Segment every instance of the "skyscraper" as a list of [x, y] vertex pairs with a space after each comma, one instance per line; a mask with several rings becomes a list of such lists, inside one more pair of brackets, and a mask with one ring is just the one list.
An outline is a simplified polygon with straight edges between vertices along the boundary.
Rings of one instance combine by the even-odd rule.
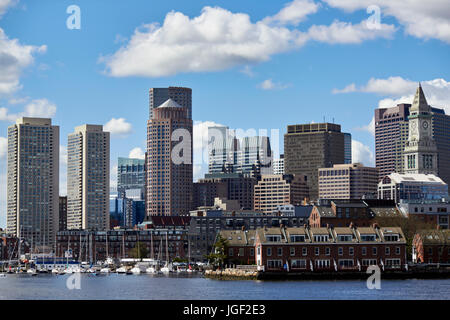
[[432, 125], [432, 118], [431, 109], [427, 102], [420, 83], [416, 92], [412, 106], [410, 109], [409, 124], [409, 131], [408, 140], [404, 152], [404, 171], [408, 174], [432, 174], [436, 175], [438, 171], [437, 162], [437, 148], [436, 143], [433, 138]]
[[51, 119], [35, 118], [25, 118], [17, 119], [16, 123], [8, 128], [8, 162], [7, 185], [7, 232], [23, 239], [35, 248], [47, 250], [53, 246], [55, 236], [59, 228], [59, 126], [51, 125]]
[[153, 110], [158, 107], [164, 103], [169, 99], [171, 99], [181, 106], [187, 108], [187, 118], [192, 120], [192, 89], [188, 88], [180, 87], [170, 87], [166, 88], [151, 88], [149, 91], [149, 112], [150, 116], [149, 119], [152, 119], [153, 115]]
[[193, 176], [192, 156], [193, 158], [192, 145], [192, 121], [188, 115], [188, 108], [184, 107], [180, 105], [172, 99], [168, 99], [166, 102], [153, 110], [153, 117], [148, 122], [147, 151], [147, 161], [146, 168], [147, 172], [146, 193], [146, 205], [147, 215], [188, 215], [192, 204]]
[[211, 173], [232, 172], [236, 172], [238, 167], [238, 154], [239, 142], [237, 138], [230, 132], [228, 127], [222, 127], [217, 126], [208, 128], [208, 147], [209, 165], [208, 172]]
[[352, 137], [350, 133], [344, 133], [344, 158], [344, 163], [347, 164], [352, 164]]
[[[410, 113], [411, 104], [400, 104], [395, 107], [380, 109], [375, 109], [375, 138], [376, 160], [376, 166], [379, 170], [379, 177], [380, 179], [393, 172], [401, 173], [405, 172], [404, 150], [408, 141], [409, 129], [409, 124], [408, 117]], [[446, 115], [443, 109], [431, 107], [431, 118], [433, 138], [437, 147], [437, 151], [438, 163], [437, 161], [438, 176], [447, 183], [450, 183], [450, 115]]]
[[277, 159], [273, 160], [273, 174], [276, 175], [281, 175], [285, 173], [284, 164], [284, 154], [281, 154], [279, 159]]
[[314, 124], [292, 125], [288, 126], [284, 139], [285, 174], [290, 174], [306, 176], [306, 180], [309, 188], [310, 199], [314, 200], [318, 199], [318, 168], [324, 168], [331, 167], [335, 164], [343, 164], [345, 159], [344, 135], [341, 131], [341, 126], [336, 124], [328, 123], [312, 123]]
[[379, 170], [379, 179], [396, 171], [396, 167], [402, 167], [404, 146], [408, 137], [403, 135], [400, 133], [405, 132], [405, 121], [407, 124], [409, 113], [409, 109], [410, 105], [406, 104], [400, 104], [395, 107], [378, 109], [375, 110], [375, 146], [376, 166]]
[[244, 137], [241, 139], [238, 154], [238, 172], [249, 175], [249, 176], [258, 177], [265, 174], [273, 174], [273, 170], [272, 166], [273, 156], [269, 137], [265, 136], [255, 136], [253, 137]]
[[138, 159], [124, 158], [120, 157], [118, 160], [117, 186], [117, 190], [119, 197], [124, 197], [127, 190], [136, 189], [141, 189], [141, 199], [143, 199], [145, 190], [145, 160]]
[[68, 135], [67, 195], [67, 229], [108, 230], [110, 225], [109, 221], [110, 161], [110, 132], [103, 132], [103, 125], [88, 125], [86, 124], [75, 128], [74, 133]]

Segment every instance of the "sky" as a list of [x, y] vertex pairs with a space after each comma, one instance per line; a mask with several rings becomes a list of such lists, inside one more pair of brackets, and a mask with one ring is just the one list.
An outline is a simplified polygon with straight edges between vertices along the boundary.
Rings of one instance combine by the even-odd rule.
[[410, 103], [420, 80], [429, 104], [450, 111], [450, 9], [446, 0], [411, 0], [399, 1], [377, 0], [304, 0], [282, 1], [232, 0], [207, 1], [203, 0], [137, 0], [119, 1], [97, 0], [0, 0], [0, 227], [6, 226], [6, 168], [7, 128], [20, 116], [51, 117], [54, 125], [60, 125], [60, 195], [66, 192], [67, 135], [81, 124], [103, 124], [111, 134], [111, 186], [116, 184], [117, 160], [119, 156], [143, 157], [146, 143], [146, 125], [148, 117], [148, 89], [152, 87], [185, 86], [193, 89], [194, 151], [194, 178], [200, 178], [207, 170], [207, 159], [205, 154], [207, 126], [219, 124], [250, 132], [268, 132], [276, 155], [283, 152], [283, 138], [287, 125], [326, 121], [341, 124], [343, 131], [353, 135], [353, 161], [374, 166], [374, 109], [381, 107], [390, 107], [402, 102]]

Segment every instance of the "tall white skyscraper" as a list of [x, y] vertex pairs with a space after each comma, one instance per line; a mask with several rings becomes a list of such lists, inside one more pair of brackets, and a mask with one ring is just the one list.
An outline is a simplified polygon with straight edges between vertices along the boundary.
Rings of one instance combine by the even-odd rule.
[[36, 250], [49, 252], [54, 244], [54, 238], [59, 227], [59, 126], [52, 126], [51, 119], [37, 118], [28, 118], [24, 117], [8, 128], [7, 217], [7, 232], [24, 240]]
[[68, 136], [67, 191], [68, 200], [67, 209], [67, 229], [73, 229], [96, 230], [107, 230], [110, 228], [109, 217], [110, 168], [110, 132], [103, 132], [103, 125], [83, 125], [75, 128], [75, 132]]
[[273, 174], [276, 175], [283, 175], [284, 173], [284, 154], [282, 154], [279, 159], [274, 159], [273, 162]]

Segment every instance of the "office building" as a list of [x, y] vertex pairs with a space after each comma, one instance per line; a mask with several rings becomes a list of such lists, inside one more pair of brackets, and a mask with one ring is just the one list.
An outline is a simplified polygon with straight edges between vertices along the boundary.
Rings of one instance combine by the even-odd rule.
[[67, 228], [72, 229], [95, 230], [108, 230], [110, 226], [109, 215], [110, 171], [110, 133], [103, 131], [103, 125], [86, 125], [75, 127], [75, 131], [68, 136], [67, 191]]
[[147, 156], [147, 161], [146, 168], [147, 172], [146, 197], [146, 205], [147, 215], [187, 215], [192, 205], [193, 175], [192, 156], [192, 132], [193, 134], [192, 120], [188, 117], [187, 108], [183, 107], [173, 100], [169, 99], [163, 104], [153, 110], [153, 118], [148, 121]]
[[404, 174], [392, 173], [381, 180], [378, 185], [378, 199], [393, 199], [397, 204], [400, 200], [411, 201], [417, 201], [440, 200], [448, 198], [448, 185], [441, 179], [435, 175], [427, 174]]
[[228, 127], [220, 127], [216, 126], [208, 128], [208, 149], [209, 161], [208, 172], [212, 174], [217, 173], [234, 172], [238, 172], [238, 155], [239, 141], [229, 129]]
[[141, 194], [140, 199], [144, 199], [145, 187], [145, 160], [138, 159], [124, 158], [120, 157], [118, 160], [117, 187], [117, 191], [120, 197], [124, 197], [127, 190], [132, 190], [141, 189]]
[[59, 224], [59, 126], [52, 125], [51, 119], [35, 118], [28, 118], [24, 117], [17, 120], [15, 125], [8, 126], [7, 187], [7, 233], [12, 236], [19, 237], [38, 250], [51, 250]]
[[308, 188], [304, 177], [297, 175], [262, 175], [259, 180], [254, 189], [254, 210], [261, 211], [267, 214], [276, 213], [278, 206], [291, 204], [292, 205], [300, 205], [305, 198], [308, 198]]
[[378, 182], [378, 168], [367, 167], [359, 163], [353, 164], [339, 164], [335, 165], [331, 168], [319, 168], [318, 172], [319, 176], [319, 197], [322, 199], [348, 199], [377, 198]]
[[202, 206], [212, 206], [216, 197], [225, 198], [231, 200], [238, 200], [241, 208], [251, 210], [253, 209], [254, 195], [254, 187], [257, 182], [256, 178], [239, 173], [218, 173], [214, 174], [206, 174], [204, 179], [200, 179], [194, 188], [195, 193], [194, 198], [193, 209]]
[[263, 136], [256, 136], [252, 137], [245, 137], [241, 139], [238, 154], [238, 168], [237, 172], [254, 177], [259, 177], [260, 175], [273, 174], [272, 166], [273, 156], [269, 137]]
[[279, 159], [275, 159], [273, 162], [273, 174], [277, 175], [281, 174], [282, 176], [285, 172], [284, 167], [284, 154], [281, 154]]
[[285, 169], [285, 174], [303, 175], [307, 177], [307, 182], [309, 189], [310, 199], [315, 200], [319, 197], [318, 186], [318, 169], [321, 168], [331, 167], [335, 164], [343, 164], [345, 160], [345, 142], [344, 133], [341, 132], [341, 126], [336, 124], [326, 123], [316, 123], [314, 124], [292, 125], [288, 126], [284, 139], [284, 147]]
[[347, 164], [351, 164], [352, 162], [352, 137], [350, 133], [344, 133], [344, 163]]
[[169, 87], [167, 88], [151, 88], [149, 91], [149, 112], [150, 116], [149, 119], [153, 119], [153, 110], [158, 107], [164, 103], [168, 100], [171, 99], [181, 106], [187, 108], [187, 118], [192, 120], [192, 89], [188, 88], [180, 87]]

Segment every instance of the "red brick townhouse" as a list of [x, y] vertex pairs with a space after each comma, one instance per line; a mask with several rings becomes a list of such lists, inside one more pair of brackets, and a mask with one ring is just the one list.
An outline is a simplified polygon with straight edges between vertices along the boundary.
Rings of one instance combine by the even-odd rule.
[[238, 264], [245, 265], [250, 265], [255, 264], [255, 248], [254, 244], [255, 238], [255, 230], [223, 230], [219, 232], [221, 237], [227, 240], [226, 252], [228, 263]]
[[363, 227], [357, 228], [353, 226], [347, 227], [337, 227], [311, 228], [307, 227], [293, 228], [257, 228], [255, 238], [256, 262], [259, 270], [263, 270], [267, 272], [338, 271], [365, 271], [369, 265], [378, 265], [382, 270], [391, 269], [403, 269], [406, 263], [406, 242], [404, 234], [400, 228], [379, 227], [375, 225], [371, 227]]
[[423, 230], [415, 234], [413, 241], [413, 251], [412, 255], [414, 263], [450, 263], [450, 230]]

